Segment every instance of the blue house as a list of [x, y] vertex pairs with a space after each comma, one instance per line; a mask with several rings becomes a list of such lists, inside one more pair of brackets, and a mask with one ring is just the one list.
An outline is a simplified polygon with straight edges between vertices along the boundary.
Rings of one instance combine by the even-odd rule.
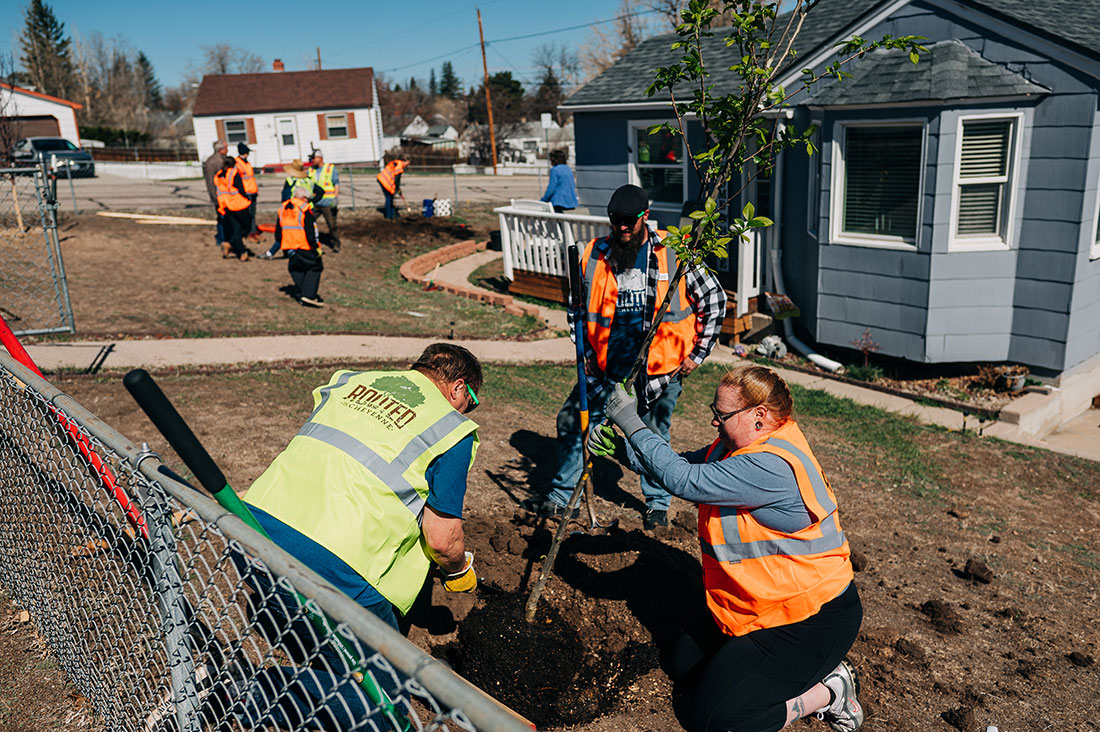
[[[757, 179], [743, 195], [776, 219], [761, 247], [778, 250], [787, 294], [801, 307], [800, 327], [817, 343], [848, 348], [868, 327], [882, 354], [925, 363], [1014, 362], [1051, 375], [1100, 367], [1100, 3], [1028, 2], [1024, 0], [825, 0], [812, 10], [797, 43], [799, 61], [781, 82], [789, 91], [798, 87], [800, 67], [823, 68], [836, 59], [834, 44], [856, 34], [874, 40], [886, 34], [924, 36], [929, 50], [916, 66], [901, 52], [875, 51], [845, 67], [854, 78], [814, 87], [812, 94], [795, 96], [784, 116], [800, 128], [816, 122], [820, 154], [786, 151], [771, 177]], [[673, 119], [666, 98], [644, 96], [654, 68], [673, 58], [671, 35], [648, 39], [570, 97], [562, 108], [575, 116], [577, 189], [583, 206], [601, 212], [612, 190], [629, 181], [648, 190], [654, 213], [662, 224], [676, 223], [684, 200], [693, 200], [699, 189], [679, 139], [646, 131], [656, 121]], [[731, 59], [719, 34], [710, 40], [709, 59], [717, 92], [732, 90]], [[698, 124], [689, 123], [689, 140], [701, 136]]]

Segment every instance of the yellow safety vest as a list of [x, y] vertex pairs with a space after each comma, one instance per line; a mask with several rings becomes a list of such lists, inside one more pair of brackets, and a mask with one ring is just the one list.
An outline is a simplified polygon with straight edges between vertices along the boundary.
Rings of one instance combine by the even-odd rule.
[[471, 434], [475, 436], [471, 464], [478, 445], [477, 424], [454, 409], [429, 378], [414, 370], [366, 372], [336, 371], [329, 383], [313, 391], [315, 408], [309, 419], [287, 447], [249, 489], [245, 500], [325, 547], [349, 565], [403, 614], [411, 607], [431, 566], [420, 525], [429, 490], [425, 472], [432, 461]]
[[324, 189], [325, 192], [321, 200], [330, 204], [335, 201], [337, 197], [335, 184], [333, 182], [333, 178], [334, 164], [326, 163], [319, 170], [315, 168], [310, 170], [309, 177]]

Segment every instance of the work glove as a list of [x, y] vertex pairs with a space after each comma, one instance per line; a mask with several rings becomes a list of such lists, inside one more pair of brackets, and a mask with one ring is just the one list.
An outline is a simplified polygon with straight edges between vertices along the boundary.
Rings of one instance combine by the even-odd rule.
[[590, 454], [602, 457], [609, 457], [615, 460], [615, 455], [619, 448], [619, 441], [611, 425], [605, 423], [601, 423], [592, 427], [589, 431], [589, 436], [587, 442], [587, 446]]
[[465, 551], [465, 565], [462, 570], [452, 573], [444, 574], [442, 583], [445, 590], [449, 592], [470, 592], [477, 588], [477, 577], [473, 567], [473, 552]]
[[612, 394], [607, 399], [604, 410], [606, 417], [621, 429], [623, 435], [628, 438], [638, 431], [646, 427], [638, 414], [638, 402], [632, 392], [628, 391], [624, 384], [616, 383]]

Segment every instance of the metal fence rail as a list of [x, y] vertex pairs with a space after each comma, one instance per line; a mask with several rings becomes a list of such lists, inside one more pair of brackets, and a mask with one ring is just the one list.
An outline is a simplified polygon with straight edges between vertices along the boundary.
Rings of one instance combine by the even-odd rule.
[[23, 168], [19, 169], [0, 169], [0, 304], [5, 319], [17, 334], [36, 334], [56, 332], [74, 332], [72, 311], [58, 237], [55, 196], [43, 168]]
[[[177, 479], [149, 451], [143, 451], [46, 382], [0, 352], [0, 584], [28, 612], [59, 663], [106, 729], [122, 732], [197, 732], [201, 730], [475, 730], [513, 732], [528, 729], [514, 714], [436, 661], [202, 494]], [[294, 596], [295, 591], [328, 616], [345, 642], [367, 660], [366, 674], [386, 695], [372, 702], [335, 648], [335, 637], [318, 637]]]

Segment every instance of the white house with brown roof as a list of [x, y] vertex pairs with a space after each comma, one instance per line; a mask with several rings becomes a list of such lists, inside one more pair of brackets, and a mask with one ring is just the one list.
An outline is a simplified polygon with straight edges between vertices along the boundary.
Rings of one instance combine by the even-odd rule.
[[244, 142], [253, 150], [249, 161], [258, 166], [286, 163], [294, 159], [307, 159], [313, 146], [323, 152], [326, 162], [341, 164], [379, 161], [383, 157], [381, 116], [372, 68], [362, 68], [291, 72], [283, 71], [281, 62], [275, 61], [274, 72], [203, 76], [192, 114], [197, 148], [201, 159], [212, 153], [214, 140], [225, 139], [230, 143], [229, 154], [235, 155], [237, 142]]
[[25, 137], [40, 136], [63, 137], [79, 147], [80, 141], [75, 111], [82, 108], [80, 104], [16, 86], [0, 82], [0, 109], [5, 117], [10, 120], [14, 127], [12, 134], [13, 140]]

